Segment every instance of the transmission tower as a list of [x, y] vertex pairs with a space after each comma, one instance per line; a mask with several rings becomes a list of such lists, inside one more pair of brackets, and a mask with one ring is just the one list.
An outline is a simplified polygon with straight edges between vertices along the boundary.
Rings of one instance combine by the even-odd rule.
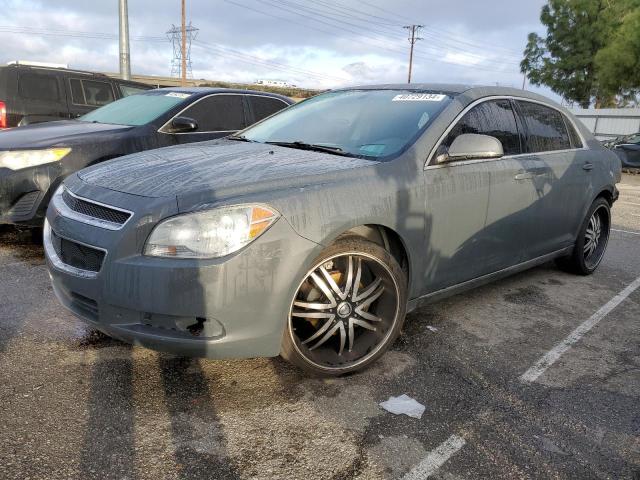
[[192, 78], [192, 67], [190, 55], [192, 42], [197, 36], [199, 29], [195, 27], [190, 22], [185, 28], [185, 49], [182, 48], [182, 37], [183, 31], [181, 26], [172, 25], [171, 29], [166, 32], [167, 36], [171, 40], [173, 48], [173, 57], [171, 61], [171, 77], [182, 77], [183, 51], [185, 52], [186, 77]]

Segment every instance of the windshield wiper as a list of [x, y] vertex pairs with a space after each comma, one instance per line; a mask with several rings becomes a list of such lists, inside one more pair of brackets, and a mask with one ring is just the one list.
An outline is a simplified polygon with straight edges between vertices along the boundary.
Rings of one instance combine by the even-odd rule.
[[231, 135], [227, 137], [227, 139], [246, 142], [257, 143], [253, 140], [251, 140], [245, 137], [246, 136], [236, 135]]
[[281, 146], [291, 148], [295, 148], [303, 150], [317, 151], [336, 155], [353, 157], [353, 155], [348, 153], [344, 151], [339, 147], [316, 144], [312, 144], [300, 141], [289, 142], [270, 141], [266, 142], [266, 144]]

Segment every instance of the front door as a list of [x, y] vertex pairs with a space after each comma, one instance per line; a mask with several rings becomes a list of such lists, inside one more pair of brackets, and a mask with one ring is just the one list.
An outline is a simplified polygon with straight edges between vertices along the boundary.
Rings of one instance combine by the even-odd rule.
[[471, 160], [434, 166], [435, 155], [425, 172], [426, 185], [427, 261], [425, 280], [430, 292], [488, 274], [517, 263], [521, 260], [523, 239], [522, 224], [526, 221], [525, 212], [532, 200], [531, 186], [520, 182], [516, 177], [523, 169], [519, 160], [511, 157], [522, 153], [522, 139], [511, 104], [510, 99], [488, 99], [474, 106], [451, 128], [438, 148], [436, 155], [448, 149], [458, 135], [470, 133], [490, 135], [501, 141], [505, 155], [503, 159]]
[[479, 276], [483, 273], [485, 260], [488, 253], [484, 233], [488, 205], [491, 162], [477, 162], [471, 161], [429, 166], [424, 172], [426, 200], [425, 230], [425, 249], [424, 294], [433, 292]]
[[245, 108], [242, 94], [213, 94], [197, 101], [183, 112], [179, 116], [195, 119], [198, 125], [198, 129], [192, 132], [172, 134], [176, 142], [181, 144], [208, 140], [225, 137], [245, 128], [246, 124]]

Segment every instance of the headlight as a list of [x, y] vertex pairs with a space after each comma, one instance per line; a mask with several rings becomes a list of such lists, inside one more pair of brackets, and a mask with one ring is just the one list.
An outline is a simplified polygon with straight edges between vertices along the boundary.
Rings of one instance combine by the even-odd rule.
[[234, 252], [253, 241], [268, 229], [278, 217], [278, 213], [264, 206], [252, 205], [242, 205], [238, 206], [224, 207], [209, 210], [180, 215], [166, 219], [156, 226], [149, 237], [145, 246], [144, 254], [150, 256], [178, 258], [214, 258], [224, 256]]
[[5, 151], [0, 153], [0, 168], [8, 168], [12, 170], [18, 170], [35, 166], [59, 161], [67, 155], [72, 150], [69, 148], [51, 148], [53, 149], [39, 150]]

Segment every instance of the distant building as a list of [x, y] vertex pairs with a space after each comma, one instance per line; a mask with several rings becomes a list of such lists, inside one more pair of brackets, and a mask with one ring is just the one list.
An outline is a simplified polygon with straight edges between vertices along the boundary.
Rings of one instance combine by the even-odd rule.
[[597, 139], [604, 140], [640, 132], [640, 108], [614, 108], [610, 109], [571, 109], [572, 113], [581, 120], [584, 125], [592, 132]]
[[255, 84], [260, 85], [276, 87], [281, 87], [296, 88], [296, 85], [295, 85], [283, 80], [276, 80], [260, 79], [255, 82]]

